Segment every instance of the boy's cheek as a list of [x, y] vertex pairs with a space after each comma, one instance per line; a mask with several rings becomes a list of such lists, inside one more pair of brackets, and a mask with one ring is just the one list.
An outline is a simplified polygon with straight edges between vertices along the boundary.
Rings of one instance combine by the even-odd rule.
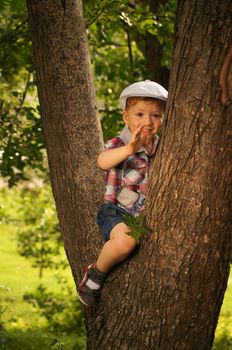
[[161, 125], [157, 126], [153, 129], [152, 135], [153, 133], [153, 136], [157, 134], [159, 131], [161, 127]]
[[156, 132], [158, 132], [162, 126], [163, 120], [163, 118], [161, 121], [161, 118], [158, 124], [157, 124], [155, 128], [156, 130]]
[[152, 132], [146, 133], [142, 133], [142, 140], [145, 142], [152, 139], [154, 135], [153, 130]]

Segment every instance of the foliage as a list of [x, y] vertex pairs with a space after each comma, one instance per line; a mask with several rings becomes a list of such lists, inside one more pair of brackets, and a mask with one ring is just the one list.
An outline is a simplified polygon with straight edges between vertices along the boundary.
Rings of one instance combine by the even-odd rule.
[[26, 168], [30, 167], [34, 169], [38, 169], [45, 172], [45, 169], [43, 165], [44, 151], [44, 143], [41, 131], [41, 121], [36, 108], [23, 106], [20, 110], [18, 114], [16, 108], [12, 114], [9, 110], [3, 112], [1, 116], [1, 123], [2, 127], [0, 131], [1, 145], [2, 152], [0, 160], [0, 170], [3, 177], [9, 178], [9, 186], [11, 187], [20, 180], [28, 180]]
[[[23, 256], [32, 261], [32, 267], [39, 269], [41, 278], [44, 269], [58, 269], [67, 267], [67, 261], [61, 258], [60, 251], [62, 247], [62, 242], [57, 219], [54, 201], [52, 196], [51, 189], [48, 185], [43, 185], [40, 189], [35, 190], [24, 188], [20, 189], [19, 214], [18, 221], [19, 227], [18, 232], [18, 241], [19, 253]], [[67, 280], [58, 275], [57, 279], [61, 288], [58, 294], [48, 290], [44, 285], [40, 284], [34, 292], [28, 292], [24, 294], [24, 300], [33, 305], [34, 311], [47, 319], [48, 326], [46, 331], [49, 333], [52, 340], [50, 344], [54, 349], [63, 348], [63, 344], [62, 339], [65, 334], [75, 333], [76, 340], [75, 345], [75, 350], [81, 350], [85, 348], [85, 332], [80, 304], [76, 299], [76, 295], [75, 290], [68, 285]]]
[[[56, 270], [59, 268], [63, 268], [68, 265], [67, 261], [62, 253], [63, 251], [63, 243], [58, 221], [54, 200], [50, 186], [45, 184], [44, 185], [41, 180], [39, 187], [33, 188], [21, 187], [14, 191], [14, 198], [11, 198], [9, 191], [2, 189], [1, 194], [2, 200], [0, 204], [0, 212], [1, 218], [0, 223], [13, 223], [17, 226], [18, 242], [18, 251], [20, 255], [26, 257], [31, 263], [33, 267], [38, 268], [40, 277], [42, 277], [44, 269], [48, 268]], [[36, 182], [34, 186], [39, 186]]]
[[[38, 197], [38, 191], [16, 187], [9, 190], [1, 190], [0, 202], [3, 217], [0, 223], [2, 252], [1, 255], [1, 265], [2, 269], [1, 278], [1, 284], [9, 285], [14, 292], [16, 299], [13, 305], [11, 305], [11, 294], [9, 290], [4, 289], [4, 293], [2, 300], [0, 292], [0, 304], [2, 311], [7, 305], [8, 308], [4, 314], [4, 323], [0, 330], [0, 348], [7, 350], [24, 350], [41, 349], [46, 350], [59, 349], [63, 346], [64, 350], [85, 350], [85, 336], [80, 304], [76, 297], [75, 286], [69, 269], [59, 262], [65, 255], [62, 250], [56, 258], [56, 271], [53, 266], [48, 265], [44, 271], [42, 278], [39, 279], [34, 268], [29, 264], [27, 260], [18, 255], [16, 241], [17, 235], [17, 231], [22, 229], [26, 231], [28, 223], [31, 227], [31, 215], [30, 211], [34, 211], [33, 202], [36, 208], [36, 194]], [[39, 199], [43, 208], [43, 200], [45, 209], [48, 205], [48, 196], [52, 202], [51, 190], [46, 189], [45, 194]], [[19, 198], [26, 193], [29, 199], [29, 205], [24, 206], [24, 200]], [[23, 218], [27, 218], [27, 223], [23, 222]], [[48, 225], [54, 225], [51, 219]], [[24, 208], [29, 215], [23, 212]], [[40, 265], [36, 265], [37, 270]], [[32, 195], [27, 194], [31, 191]]]
[[12, 311], [11, 307], [15, 300], [15, 297], [11, 296], [10, 292], [11, 292], [10, 288], [3, 285], [0, 285], [0, 345], [1, 349], [4, 349], [8, 341], [8, 338], [5, 330], [4, 319], [5, 314]]
[[59, 330], [48, 332], [46, 329], [42, 328], [37, 329], [31, 328], [24, 329], [19, 327], [20, 328], [8, 329], [4, 329], [3, 332], [4, 342], [0, 342], [1, 346], [1, 350], [36, 350], [40, 349], [47, 350], [85, 350], [86, 348], [84, 340], [76, 339], [74, 334], [67, 334]]
[[31, 42], [31, 38], [27, 23], [27, 15], [24, 0], [15, 1], [11, 0], [0, 1], [0, 43], [1, 47], [0, 56], [0, 129], [0, 171], [1, 175], [9, 179], [9, 185], [12, 186], [20, 180], [25, 180], [27, 177], [24, 169], [29, 168], [38, 169], [45, 171], [43, 163], [44, 151], [44, 143], [40, 116], [36, 94], [34, 75], [34, 67], [32, 61]]
[[3, 323], [3, 318], [5, 313], [10, 310], [10, 306], [15, 300], [15, 298], [10, 295], [11, 290], [10, 288], [3, 285], [0, 285], [0, 325], [4, 324]]
[[87, 1], [84, 8], [87, 21], [88, 37], [94, 73], [96, 91], [104, 136], [105, 140], [112, 138], [122, 127], [123, 123], [119, 106], [118, 101], [121, 90], [131, 81], [140, 79], [146, 75], [145, 61], [142, 53], [138, 50], [135, 42], [129, 39], [129, 26], [123, 19], [121, 13], [129, 9], [128, 5], [128, 1], [110, 1], [102, 1], [104, 2], [96, 1], [93, 2]]
[[231, 313], [229, 313], [224, 315], [225, 314], [220, 315], [218, 326], [217, 325], [215, 340], [213, 345], [212, 350], [231, 350], [232, 348], [232, 332], [231, 327], [227, 327], [232, 324], [232, 317]]
[[156, 34], [151, 32], [153, 35], [157, 35], [159, 41], [163, 48], [163, 50], [162, 65], [168, 67], [170, 70], [171, 66], [173, 47], [174, 33], [176, 13], [177, 7], [177, 1], [175, 0], [168, 0], [165, 5], [161, 5], [160, 7], [159, 16], [154, 16], [155, 21], [158, 21], [157, 25], [159, 29]]
[[38, 267], [40, 277], [42, 277], [43, 270], [48, 267], [57, 269], [61, 264], [66, 265], [64, 261], [60, 262], [60, 250], [62, 246], [62, 240], [59, 228], [55, 206], [50, 187], [45, 185], [38, 190], [34, 190], [22, 189], [21, 194], [21, 210], [23, 226], [19, 227], [18, 240], [18, 247], [19, 253], [29, 259], [32, 263], [32, 267]]
[[[123, 126], [118, 100], [121, 90], [131, 82], [150, 77], [146, 64], [145, 45], [146, 32], [150, 34], [159, 41], [163, 49], [163, 56], [162, 65], [169, 67], [172, 47], [176, 0], [168, 0], [165, 6], [160, 6], [156, 14], [152, 13], [148, 5], [148, 1], [130, 0], [88, 0], [83, 2], [95, 81], [96, 90], [104, 137], [105, 141], [116, 134]], [[28, 168], [46, 172], [46, 158], [40, 113], [36, 91], [36, 83], [32, 55], [32, 45], [30, 32], [28, 28], [25, 0], [0, 0], [0, 42], [1, 46], [0, 59], [0, 150], [0, 174], [8, 179], [9, 186], [13, 186], [18, 182], [29, 177]]]
[[135, 239], [136, 243], [139, 244], [140, 244], [142, 237], [144, 234], [148, 233], [149, 230], [144, 226], [144, 222], [142, 214], [136, 217], [131, 216], [131, 215], [126, 214], [122, 216], [124, 216], [126, 225], [130, 228], [130, 232], [126, 233], [130, 236]]
[[44, 285], [39, 285], [34, 293], [27, 293], [24, 295], [24, 299], [33, 305], [36, 309], [36, 311], [46, 318], [48, 322], [48, 329], [49, 333], [55, 335], [54, 340], [60, 340], [59, 336], [63, 333], [69, 334], [74, 332], [77, 340], [75, 345], [75, 349], [82, 349], [85, 345], [85, 329], [82, 314], [82, 310], [79, 302], [77, 302], [76, 298], [73, 294], [73, 290], [67, 287], [64, 280], [62, 293], [56, 294], [48, 291]]
[[94, 73], [96, 90], [98, 99], [104, 137], [105, 140], [113, 137], [122, 128], [122, 123], [121, 112], [119, 108], [118, 101], [121, 90], [129, 84], [135, 81], [149, 78], [151, 73], [148, 69], [146, 59], [146, 34], [149, 33], [161, 43], [163, 50], [163, 56], [162, 65], [170, 67], [173, 38], [176, 7], [176, 0], [168, 0], [165, 6], [160, 6], [156, 15], [150, 11], [148, 1], [132, 1], [128, 0], [112, 1], [107, 0], [103, 1], [84, 1], [85, 17], [87, 21], [88, 35]]

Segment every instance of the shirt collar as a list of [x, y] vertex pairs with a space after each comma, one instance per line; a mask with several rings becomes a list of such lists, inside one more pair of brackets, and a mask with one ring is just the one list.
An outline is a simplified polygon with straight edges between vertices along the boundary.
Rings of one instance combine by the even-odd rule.
[[[122, 133], [118, 136], [122, 139], [121, 140], [126, 144], [124, 145], [128, 144], [132, 136], [132, 134], [128, 126], [126, 125], [121, 132]], [[150, 154], [150, 156], [154, 155], [155, 152], [158, 144], [158, 140], [159, 140], [158, 136], [156, 135], [154, 140], [154, 144], [152, 154]], [[141, 152], [145, 152], [147, 155], [146, 149], [142, 146], [137, 152], [137, 153]]]

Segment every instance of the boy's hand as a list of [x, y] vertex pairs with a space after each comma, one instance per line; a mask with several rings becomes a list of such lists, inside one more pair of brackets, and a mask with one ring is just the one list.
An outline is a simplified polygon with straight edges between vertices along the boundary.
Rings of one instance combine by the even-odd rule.
[[141, 147], [150, 142], [153, 136], [152, 130], [147, 130], [146, 131], [145, 126], [139, 126], [133, 133], [131, 139], [127, 146], [130, 154], [131, 155], [137, 152]]

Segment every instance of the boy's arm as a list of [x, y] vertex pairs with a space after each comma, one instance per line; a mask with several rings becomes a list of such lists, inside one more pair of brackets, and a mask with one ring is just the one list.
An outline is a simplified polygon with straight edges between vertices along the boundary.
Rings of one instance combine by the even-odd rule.
[[103, 170], [108, 170], [116, 166], [125, 160], [132, 154], [133, 154], [132, 150], [129, 144], [124, 146], [123, 146], [113, 149], [111, 149], [101, 152], [98, 158], [98, 166]]
[[144, 142], [144, 140], [141, 136], [142, 131], [143, 127], [141, 126], [136, 129], [132, 135], [130, 142], [127, 145], [112, 149], [111, 149], [104, 151], [99, 155], [98, 160], [98, 166], [103, 170], [108, 170], [116, 166], [125, 160], [140, 149]]

